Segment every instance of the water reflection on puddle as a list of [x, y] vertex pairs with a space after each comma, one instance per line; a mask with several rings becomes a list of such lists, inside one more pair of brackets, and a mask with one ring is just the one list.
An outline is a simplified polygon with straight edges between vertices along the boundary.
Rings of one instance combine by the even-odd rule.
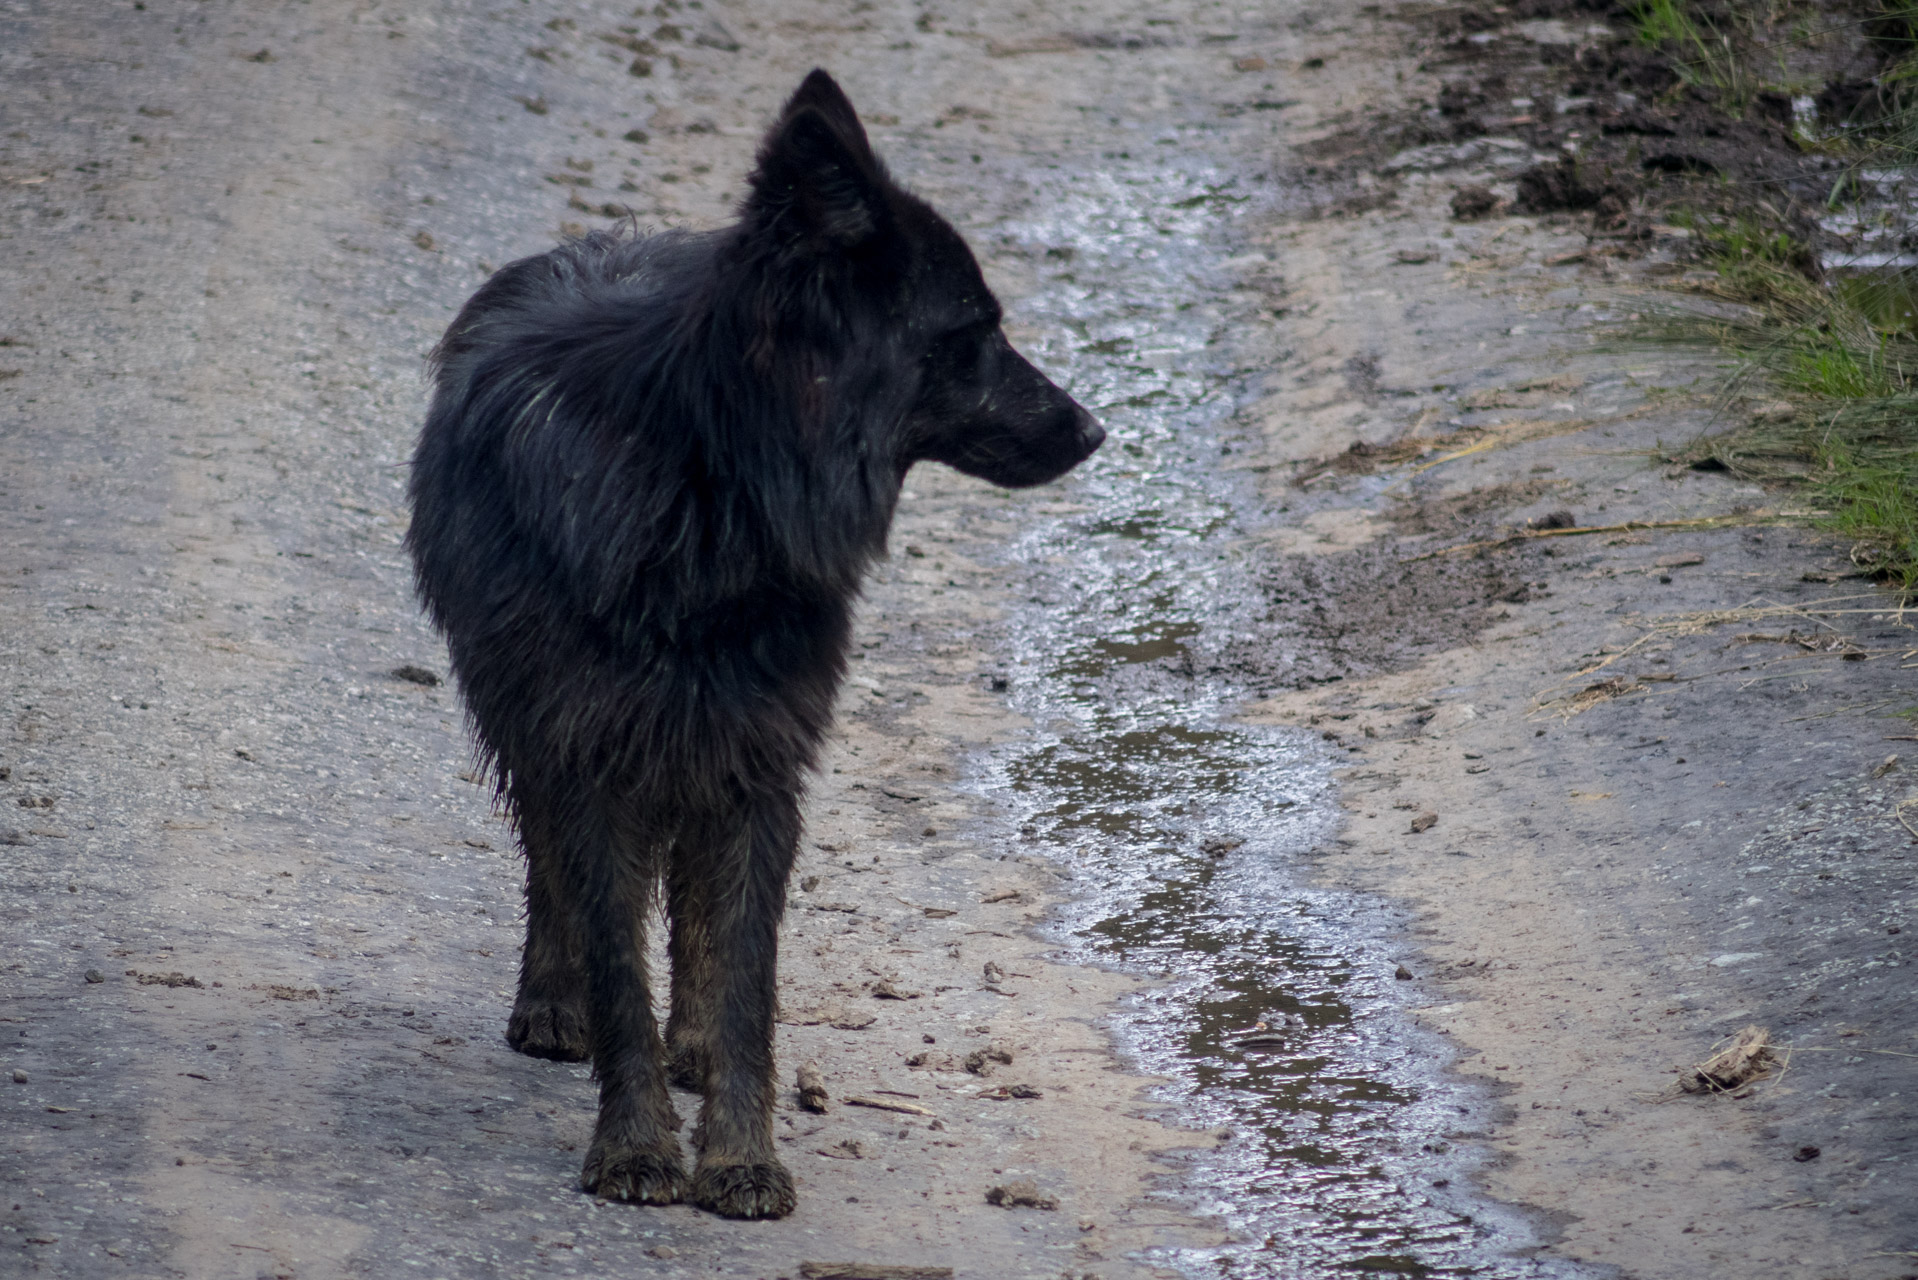
[[1506, 1275], [1572, 1274], [1511, 1256], [1535, 1241], [1520, 1215], [1467, 1195], [1465, 1154], [1452, 1145], [1484, 1124], [1489, 1102], [1440, 1074], [1444, 1043], [1412, 1026], [1385, 942], [1396, 929], [1393, 906], [1309, 886], [1308, 859], [1335, 830], [1329, 756], [1312, 735], [1234, 722], [1233, 712], [1253, 694], [1223, 656], [1233, 640], [1252, 638], [1264, 606], [1252, 587], [1248, 548], [1262, 518], [1252, 486], [1217, 464], [1246, 372], [1233, 367], [1233, 317], [1213, 264], [1232, 256], [1230, 225], [1206, 192], [1219, 189], [1217, 174], [1152, 171], [1048, 176], [1034, 202], [1047, 216], [994, 227], [1003, 242], [1067, 247], [1062, 267], [1018, 306], [1038, 362], [1105, 420], [1112, 443], [1067, 483], [1076, 515], [1033, 521], [1011, 554], [1023, 587], [1009, 624], [1011, 700], [1035, 725], [1028, 739], [982, 759], [974, 782], [1012, 810], [1024, 845], [1070, 870], [1078, 895], [1049, 926], [1071, 956], [1153, 975], [1153, 987], [1124, 1008], [1117, 1034], [1139, 1067], [1169, 1078], [1161, 1092], [1182, 1122], [1231, 1132], [1222, 1147], [1184, 1159], [1164, 1195], [1224, 1219], [1235, 1243], [1155, 1258], [1190, 1275], [1321, 1276], [1338, 1272]]

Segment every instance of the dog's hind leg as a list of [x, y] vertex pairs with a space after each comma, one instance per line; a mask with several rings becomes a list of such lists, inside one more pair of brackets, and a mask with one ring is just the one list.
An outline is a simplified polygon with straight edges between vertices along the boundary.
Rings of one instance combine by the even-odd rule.
[[685, 863], [683, 873], [702, 876], [709, 908], [711, 1021], [706, 1036], [705, 1098], [700, 1121], [700, 1148], [690, 1196], [697, 1205], [730, 1218], [777, 1218], [790, 1214], [796, 1203], [792, 1179], [776, 1155], [771, 1134], [777, 930], [800, 828], [795, 788], [785, 796], [761, 796], [729, 820], [718, 822], [683, 841], [674, 855]]
[[564, 851], [557, 846], [554, 823], [540, 794], [521, 780], [514, 788], [513, 805], [527, 862], [527, 934], [523, 951], [518, 991], [505, 1036], [511, 1048], [530, 1056], [566, 1061], [582, 1061], [589, 1056], [586, 991], [574, 921], [564, 904], [560, 879]]
[[622, 822], [601, 797], [586, 797], [566, 826], [565, 887], [579, 931], [590, 1013], [592, 1056], [600, 1087], [600, 1106], [595, 1132], [580, 1175], [582, 1189], [605, 1198], [666, 1205], [685, 1198], [687, 1186], [677, 1135], [678, 1119], [668, 1096], [663, 1050], [649, 992], [644, 931], [657, 868], [651, 839], [634, 823]]
[[701, 875], [688, 875], [688, 859], [673, 856], [666, 876], [670, 921], [671, 1002], [666, 1037], [670, 1083], [681, 1089], [704, 1091], [709, 1056], [708, 1039], [713, 1017], [712, 1002], [713, 957], [710, 924], [709, 886]]

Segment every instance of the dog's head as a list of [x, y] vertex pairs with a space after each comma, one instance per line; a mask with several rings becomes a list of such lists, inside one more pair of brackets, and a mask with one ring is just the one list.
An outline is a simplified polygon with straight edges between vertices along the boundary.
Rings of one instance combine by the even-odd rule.
[[895, 454], [900, 474], [916, 460], [936, 460], [1004, 487], [1021, 487], [1051, 481], [1090, 455], [1104, 439], [1104, 430], [1088, 412], [1014, 350], [1002, 330], [1000, 309], [962, 237], [929, 206], [894, 183], [874, 154], [852, 105], [829, 75], [815, 69], [792, 96], [762, 146], [742, 215], [742, 230], [754, 262], [777, 281], [754, 324], [758, 364], [796, 371], [820, 413], [856, 403], [892, 426], [882, 446]]

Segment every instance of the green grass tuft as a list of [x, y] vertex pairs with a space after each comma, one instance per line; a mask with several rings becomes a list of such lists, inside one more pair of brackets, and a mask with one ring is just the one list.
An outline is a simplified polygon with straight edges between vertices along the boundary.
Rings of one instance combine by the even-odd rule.
[[[1741, 111], [1761, 87], [1729, 30], [1722, 30], [1708, 18], [1694, 13], [1694, 8], [1684, 0], [1642, 0], [1631, 6], [1635, 37], [1643, 44], [1663, 49], [1675, 59], [1681, 76], [1690, 83], [1710, 86], [1722, 92], [1735, 114]], [[1753, 17], [1732, 6], [1728, 11], [1735, 22], [1742, 17], [1748, 27]]]
[[1821, 487], [1834, 512], [1823, 524], [1854, 540], [1853, 561], [1907, 592], [1918, 585], [1918, 450], [1911, 450], [1900, 465], [1875, 466], [1847, 464], [1837, 465]]
[[1918, 587], [1918, 324], [1918, 272], [1893, 270], [1843, 275], [1821, 284], [1803, 272], [1809, 251], [1791, 236], [1745, 218], [1718, 222], [1695, 217], [1690, 224], [1718, 280], [1710, 293], [1735, 307], [1663, 316], [1648, 332], [1659, 340], [1703, 343], [1728, 352], [1739, 360], [1730, 388], [1748, 398], [1761, 392], [1781, 398], [1762, 417], [1700, 442], [1692, 456], [1751, 479], [1797, 485], [1828, 514], [1818, 523], [1854, 540], [1854, 560], [1903, 590]]
[[1684, 48], [1703, 48], [1704, 35], [1699, 25], [1692, 17], [1684, 0], [1647, 0], [1632, 9], [1636, 37], [1641, 43], [1651, 46], [1674, 44]]

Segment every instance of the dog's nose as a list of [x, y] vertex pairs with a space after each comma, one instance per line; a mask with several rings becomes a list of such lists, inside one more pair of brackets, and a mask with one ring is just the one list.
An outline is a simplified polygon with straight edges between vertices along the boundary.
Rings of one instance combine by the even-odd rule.
[[1102, 425], [1088, 412], [1080, 407], [1078, 415], [1078, 431], [1080, 446], [1083, 454], [1088, 455], [1097, 450], [1106, 438], [1106, 432]]

